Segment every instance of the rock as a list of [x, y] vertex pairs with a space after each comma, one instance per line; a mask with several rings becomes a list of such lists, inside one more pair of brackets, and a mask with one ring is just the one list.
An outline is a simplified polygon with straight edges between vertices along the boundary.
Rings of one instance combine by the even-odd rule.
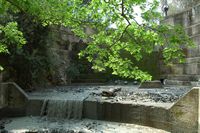
[[124, 81], [124, 85], [127, 85], [128, 83], [128, 81]]
[[112, 97], [116, 96], [116, 92], [121, 91], [121, 88], [117, 88], [115, 89], [112, 88], [107, 91], [102, 91], [102, 96], [111, 97]]
[[138, 85], [138, 82], [136, 81], [133, 82], [134, 85]]

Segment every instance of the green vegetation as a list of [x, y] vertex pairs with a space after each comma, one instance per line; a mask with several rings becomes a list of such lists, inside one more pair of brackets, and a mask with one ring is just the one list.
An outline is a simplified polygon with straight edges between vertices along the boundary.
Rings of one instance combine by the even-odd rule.
[[[7, 23], [7, 25], [3, 26], [0, 23], [0, 38], [1, 36], [0, 43], [0, 53], [8, 53], [8, 54], [10, 53], [8, 49], [8, 47], [14, 47], [21, 48], [26, 42], [26, 41], [23, 36], [23, 33], [22, 32], [18, 30], [17, 23], [15, 22], [11, 22]], [[4, 67], [0, 66], [0, 71], [4, 69], [2, 68]]]
[[[157, 9], [159, 5], [158, 0], [153, 0], [152, 2], [148, 2], [145, 0], [64, 0], [60, 1], [56, 0], [0, 0], [0, 15], [2, 18], [6, 16], [15, 16], [8, 21], [16, 21], [13, 18], [19, 14], [23, 14], [26, 16], [32, 16], [32, 22], [40, 22], [45, 27], [52, 25], [60, 25], [71, 28], [72, 31], [78, 36], [84, 40], [89, 40], [88, 47], [79, 53], [79, 57], [86, 57], [93, 65], [93, 69], [97, 69], [99, 71], [103, 71], [107, 69], [112, 70], [112, 74], [127, 78], [134, 78], [142, 81], [151, 79], [151, 75], [141, 70], [137, 65], [143, 58], [144, 55], [151, 54], [156, 47], [159, 47], [163, 54], [163, 57], [166, 63], [170, 63], [175, 59], [180, 62], [184, 61], [183, 49], [193, 45], [191, 41], [180, 26], [174, 26], [163, 24], [158, 22], [163, 19]], [[22, 33], [18, 31], [16, 22], [10, 22], [0, 27], [0, 48], [1, 52], [9, 52], [8, 48], [11, 44], [15, 44], [17, 46], [21, 46], [26, 43]], [[95, 32], [91, 35], [85, 34], [85, 28], [91, 28]], [[125, 52], [127, 56], [123, 56]]]

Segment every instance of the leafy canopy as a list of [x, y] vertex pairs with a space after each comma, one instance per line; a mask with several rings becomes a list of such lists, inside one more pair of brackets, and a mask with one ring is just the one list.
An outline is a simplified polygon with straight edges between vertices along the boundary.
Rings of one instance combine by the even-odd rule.
[[[189, 38], [184, 32], [182, 28], [178, 26], [167, 25], [163, 23], [159, 23], [162, 18], [158, 10], [159, 2], [156, 0], [148, 1], [150, 0], [0, 0], [0, 12], [11, 10], [16, 13], [19, 12], [34, 16], [34, 21], [42, 21], [43, 25], [62, 25], [68, 27], [78, 36], [88, 43], [87, 48], [79, 53], [79, 57], [85, 57], [93, 64], [93, 68], [102, 71], [106, 70], [107, 68], [111, 69], [113, 73], [122, 77], [139, 79], [143, 81], [151, 79], [151, 75], [140, 70], [140, 68], [135, 64], [142, 59], [144, 55], [152, 53], [156, 47], [162, 48], [161, 50], [166, 63], [170, 63], [175, 59], [182, 63], [185, 56], [182, 51], [183, 49], [193, 45], [192, 41]], [[25, 42], [21, 37], [21, 33], [17, 32], [16, 37], [7, 38], [11, 40], [19, 39], [18, 44], [24, 44]], [[7, 43], [0, 44], [4, 52], [6, 51]], [[93, 34], [86, 34], [86, 31], [89, 27]], [[123, 56], [125, 52], [129, 56]]]

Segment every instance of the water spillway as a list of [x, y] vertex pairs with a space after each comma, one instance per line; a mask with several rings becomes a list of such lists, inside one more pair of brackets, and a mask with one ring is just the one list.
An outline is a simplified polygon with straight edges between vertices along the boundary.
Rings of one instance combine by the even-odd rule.
[[41, 116], [47, 116], [47, 118], [52, 118], [69, 119], [80, 119], [82, 118], [83, 102], [82, 100], [44, 100], [41, 110]]

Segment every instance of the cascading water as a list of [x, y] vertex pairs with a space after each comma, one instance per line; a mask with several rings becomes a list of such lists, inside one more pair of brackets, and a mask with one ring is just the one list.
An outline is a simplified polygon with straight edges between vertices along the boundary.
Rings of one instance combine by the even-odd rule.
[[41, 110], [41, 116], [47, 115], [46, 116], [49, 118], [58, 118], [62, 119], [60, 118], [73, 119], [81, 119], [82, 117], [83, 101], [73, 100], [44, 100]]
[[46, 115], [47, 107], [48, 101], [50, 100], [45, 99], [43, 102], [43, 104], [40, 112], [40, 116], [42, 116]]

